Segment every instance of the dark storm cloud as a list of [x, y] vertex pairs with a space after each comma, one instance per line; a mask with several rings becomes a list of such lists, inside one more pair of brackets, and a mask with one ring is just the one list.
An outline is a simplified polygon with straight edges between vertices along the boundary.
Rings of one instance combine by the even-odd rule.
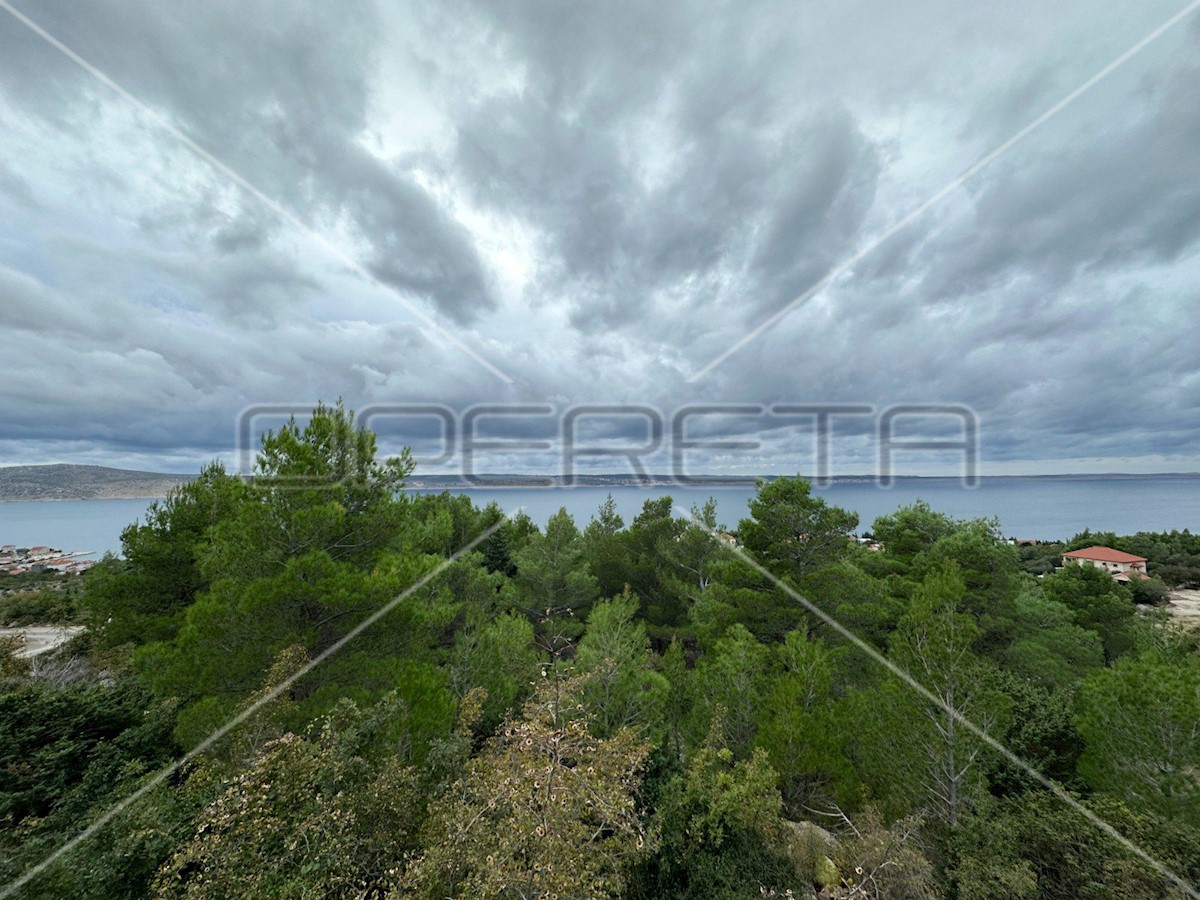
[[544, 238], [555, 257], [544, 289], [575, 304], [574, 319], [581, 328], [635, 326], [658, 291], [686, 290], [702, 302], [705, 283], [737, 273], [741, 306], [749, 310], [775, 308], [822, 275], [847, 252], [871, 202], [879, 166], [876, 151], [849, 113], [824, 98], [798, 102], [769, 77], [782, 56], [776, 40], [739, 16], [678, 17], [669, 10], [648, 11], [645, 3], [598, 11], [579, 4], [548, 18], [540, 5], [517, 5], [488, 27], [507, 55], [529, 67], [528, 84], [519, 93], [463, 103], [456, 163], [482, 203], [521, 213]]
[[[982, 415], [986, 458], [997, 462], [1144, 457], [1166, 468], [1200, 468], [1200, 293], [1200, 89], [1200, 28], [1179, 29], [1104, 83], [695, 385], [686, 378], [1176, 11], [1163, 0], [1104, 13], [1081, 1], [974, 8], [944, 0], [897, 6], [727, 2], [594, 4], [427, 2], [153, 4], [146, 0], [110, 0], [94, 4], [22, 4], [29, 15], [456, 334], [515, 379], [510, 389], [408, 315], [402, 301], [367, 284], [12, 19], [0, 13], [0, 134], [13, 151], [0, 161], [1, 459], [32, 462], [30, 447], [97, 458], [207, 457], [228, 450], [238, 409], [261, 401], [444, 402], [459, 410], [483, 401], [635, 402], [672, 410], [689, 401], [966, 403]], [[712, 437], [760, 431], [765, 445], [742, 462], [784, 469], [812, 439], [805, 425], [733, 418], [704, 425]], [[859, 470], [871, 461], [866, 421], [842, 423]], [[596, 426], [608, 438], [639, 442], [645, 425], [633, 417]], [[517, 438], [545, 430], [540, 422], [496, 422], [496, 434]]]
[[[371, 66], [378, 53], [378, 14], [372, 3], [278, 5], [262, 2], [164, 6], [139, 0], [82, 5], [58, 4], [26, 10], [45, 28], [157, 111], [175, 121], [207, 150], [265, 192], [318, 225], [345, 216], [357, 237], [369, 246], [369, 266], [382, 281], [430, 302], [453, 319], [466, 320], [493, 304], [486, 278], [470, 238], [401, 165], [388, 165], [365, 152], [359, 144], [371, 98]], [[36, 115], [84, 123], [102, 88], [7, 14], [0, 18], [0, 40], [9, 52], [0, 57], [0, 76], [12, 101]], [[259, 201], [245, 196], [242, 201], [252, 214]], [[229, 247], [228, 240], [216, 240], [214, 250]], [[256, 240], [243, 232], [241, 241]]]
[[1139, 264], [1169, 264], [1194, 245], [1200, 234], [1200, 182], [1197, 178], [1197, 137], [1200, 133], [1200, 66], [1192, 65], [1141, 94], [1142, 108], [1130, 121], [1113, 121], [1100, 130], [1077, 132], [1077, 140], [1050, 153], [1024, 152], [1017, 155], [1001, 177], [985, 181], [977, 195], [969, 231], [950, 236], [946, 248], [930, 247], [938, 263], [920, 289], [929, 303], [991, 286], [1018, 275], [1036, 278], [1047, 290], [1063, 287], [1082, 269], [1120, 270]]

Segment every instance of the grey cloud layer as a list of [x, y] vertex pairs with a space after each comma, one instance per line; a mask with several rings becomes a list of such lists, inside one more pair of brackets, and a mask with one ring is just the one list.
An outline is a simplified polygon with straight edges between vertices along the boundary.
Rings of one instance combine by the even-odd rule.
[[[24, 5], [20, 8], [240, 173], [356, 257], [404, 299], [364, 283], [6, 15], [0, 20], [0, 251], [0, 461], [38, 462], [35, 454], [193, 461], [229, 448], [236, 411], [249, 403], [344, 398], [350, 403], [434, 399], [457, 407], [497, 400], [644, 402], [670, 409], [692, 400], [969, 403], [983, 415], [989, 459], [1039, 461], [1146, 458], [1167, 469], [1200, 469], [1200, 278], [1200, 26], [1188, 22], [712, 374], [694, 386], [685, 378], [1176, 10], [1164, 1], [1108, 12], [1083, 3], [1019, 4], [976, 10], [937, 0], [904, 6], [619, 2], [608, 4], [421, 2], [155, 4], [142, 0]], [[410, 319], [404, 303], [415, 303], [516, 379], [510, 389]], [[770, 433], [763, 463], [785, 467], [794, 446]]]

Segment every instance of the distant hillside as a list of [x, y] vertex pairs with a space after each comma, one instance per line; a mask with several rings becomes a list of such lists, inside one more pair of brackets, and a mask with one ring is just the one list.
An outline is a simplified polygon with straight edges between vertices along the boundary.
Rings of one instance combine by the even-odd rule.
[[16, 501], [159, 498], [165, 496], [172, 486], [190, 480], [191, 476], [144, 472], [89, 465], [54, 464], [50, 465], [0, 467], [0, 501]]

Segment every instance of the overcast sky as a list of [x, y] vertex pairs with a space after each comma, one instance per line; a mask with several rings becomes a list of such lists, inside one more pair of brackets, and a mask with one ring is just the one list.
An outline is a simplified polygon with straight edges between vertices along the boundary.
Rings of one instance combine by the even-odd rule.
[[[1181, 0], [1022, 2], [567, 2], [152, 2], [148, 0], [12, 0], [13, 5], [148, 108], [147, 114], [0, 8], [0, 463], [81, 462], [188, 472], [215, 456], [231, 457], [238, 411], [255, 404], [441, 402], [458, 409], [486, 402], [640, 403], [671, 412], [690, 402], [965, 404], [979, 413], [985, 472], [1200, 471], [1200, 12], [1187, 18], [702, 378], [691, 376], [1183, 8]], [[712, 455], [701, 468], [788, 472], [811, 465], [806, 431], [754, 416], [713, 430], [759, 432], [761, 450]], [[872, 470], [871, 444], [860, 421], [834, 449], [838, 471]], [[165, 121], [311, 229], [306, 232], [188, 147]], [[493, 469], [540, 468], [522, 453], [500, 453]]]

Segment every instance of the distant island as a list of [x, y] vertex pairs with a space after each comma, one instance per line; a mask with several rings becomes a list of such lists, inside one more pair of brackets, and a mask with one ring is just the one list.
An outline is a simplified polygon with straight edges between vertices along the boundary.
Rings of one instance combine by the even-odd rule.
[[[415, 490], [445, 490], [485, 488], [558, 487], [628, 487], [719, 486], [752, 487], [760, 480], [770, 482], [785, 476], [777, 474], [743, 475], [702, 474], [678, 478], [668, 474], [649, 474], [614, 473], [579, 475], [479, 473], [469, 480], [461, 475], [413, 475], [406, 481], [406, 487]], [[1044, 475], [981, 475], [978, 480], [991, 482], [1169, 479], [1194, 480], [1200, 477], [1200, 473], [1158, 473], [1148, 474], [1126, 473], [1081, 473]], [[961, 476], [895, 475], [891, 479], [896, 483], [943, 483], [961, 481]], [[880, 477], [872, 474], [832, 476], [826, 480], [834, 484], [869, 484], [881, 481]], [[800, 472], [800, 477], [814, 478]]]
[[[172, 487], [193, 480], [194, 475], [146, 472], [91, 465], [49, 464], [43, 465], [0, 467], [0, 502], [113, 499], [158, 499], [166, 496]], [[407, 488], [413, 490], [457, 490], [487, 488], [570, 487], [667, 487], [688, 485], [702, 487], [752, 487], [758, 479], [774, 481], [779, 475], [739, 475], [705, 474], [689, 476], [685, 482], [666, 474], [600, 473], [569, 476], [541, 474], [481, 473], [470, 480], [455, 474], [418, 474], [408, 478]], [[980, 476], [982, 481], [1140, 479], [1196, 479], [1197, 473], [1142, 474], [1100, 473], [1094, 474]], [[895, 483], [931, 483], [956, 481], [958, 477], [896, 475]], [[833, 476], [828, 481], [839, 484], [871, 483], [878, 480], [873, 474]]]
[[189, 481], [194, 476], [134, 471], [91, 465], [51, 464], [44, 465], [0, 467], [0, 502], [111, 499], [154, 499], [165, 497], [173, 486]]

